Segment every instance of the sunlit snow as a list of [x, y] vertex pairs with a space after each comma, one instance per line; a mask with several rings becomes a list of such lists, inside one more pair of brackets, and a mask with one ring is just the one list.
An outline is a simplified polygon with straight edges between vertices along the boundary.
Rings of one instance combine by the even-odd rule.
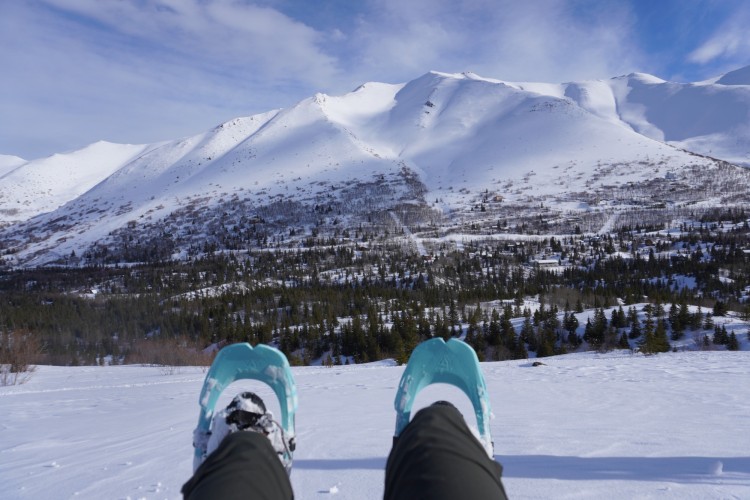
[[[654, 356], [586, 353], [544, 359], [544, 365], [535, 367], [528, 361], [482, 363], [495, 418], [491, 423], [496, 458], [505, 466], [504, 482], [511, 498], [664, 498], [675, 499], [746, 498], [750, 489], [750, 383], [750, 352], [673, 352]], [[180, 498], [179, 489], [192, 471], [192, 432], [198, 420], [198, 398], [205, 374], [200, 368], [184, 368], [171, 376], [154, 367], [128, 366], [98, 367], [41, 367], [25, 385], [0, 388], [0, 406], [3, 410], [0, 450], [0, 477], [3, 498], [160, 498]], [[385, 464], [395, 423], [394, 396], [403, 368], [383, 362], [372, 365], [293, 368], [299, 391], [296, 452], [292, 481], [297, 498], [377, 499], [382, 497]], [[430, 386], [419, 394], [415, 409], [440, 398], [454, 401], [465, 416], [473, 415], [469, 400], [451, 386]], [[246, 380], [231, 385], [219, 403], [226, 404], [236, 392], [247, 388], [259, 392], [273, 412], [279, 415], [278, 404], [270, 388]]]

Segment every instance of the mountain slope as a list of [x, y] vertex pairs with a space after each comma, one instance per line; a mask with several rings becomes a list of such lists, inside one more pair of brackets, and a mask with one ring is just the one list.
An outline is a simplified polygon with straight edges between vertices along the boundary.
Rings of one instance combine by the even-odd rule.
[[[165, 257], [179, 257], [204, 242], [237, 238], [231, 234], [257, 235], [258, 241], [344, 229], [369, 224], [387, 224], [386, 211], [401, 206], [413, 225], [451, 222], [491, 198], [511, 203], [544, 203], [564, 209], [587, 209], [606, 198], [610, 203], [633, 204], [667, 189], [674, 202], [696, 201], [692, 190], [709, 186], [718, 201], [745, 196], [746, 172], [672, 146], [710, 146], [710, 152], [734, 140], [729, 157], [741, 156], [743, 116], [750, 104], [750, 86], [715, 83], [684, 85], [665, 82], [649, 75], [635, 74], [606, 81], [560, 84], [507, 83], [474, 75], [431, 72], [403, 85], [369, 83], [344, 96], [315, 95], [290, 108], [233, 120], [200, 135], [166, 143], [136, 146], [97, 143], [80, 151], [23, 164], [5, 173], [0, 190], [0, 211], [8, 222], [18, 222], [1, 234], [16, 264], [33, 265], [57, 261], [73, 254], [109, 252], [106, 247], [127, 247], [132, 239]], [[725, 75], [726, 81], [740, 81], [744, 73]]]
[[145, 145], [128, 145], [114, 144], [100, 141], [78, 151], [53, 155], [44, 159], [28, 162], [20, 159], [0, 162], [0, 225], [22, 221], [41, 213], [49, 212], [82, 195], [115, 171], [152, 147]]
[[8, 155], [0, 155], [0, 178], [12, 170], [26, 163], [26, 160], [16, 156]]
[[665, 81], [650, 75], [636, 73], [603, 81], [577, 82], [559, 85], [521, 84], [519, 87], [551, 95], [568, 97], [585, 109], [614, 123], [620, 123], [647, 137], [673, 145], [679, 148], [719, 158], [735, 164], [750, 166], [750, 65], [705, 82], [685, 84]]

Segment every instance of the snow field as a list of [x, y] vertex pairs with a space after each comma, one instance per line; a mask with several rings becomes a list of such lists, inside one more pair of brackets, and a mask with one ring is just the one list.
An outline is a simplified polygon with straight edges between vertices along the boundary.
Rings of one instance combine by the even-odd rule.
[[[749, 351], [670, 353], [647, 357], [622, 353], [602, 354], [585, 353], [543, 359], [544, 366], [532, 367], [530, 361], [482, 363], [495, 418], [491, 423], [496, 457], [505, 467], [504, 482], [510, 498], [747, 498], [750, 494], [750, 384]], [[41, 367], [26, 385], [0, 388], [0, 403], [4, 416], [0, 428], [0, 482], [5, 499], [84, 498], [180, 498], [179, 489], [192, 471], [192, 431], [197, 422], [199, 393], [205, 374], [200, 368], [184, 368], [171, 376], [154, 367], [126, 366], [100, 367]], [[367, 365], [293, 368], [299, 391], [298, 438], [292, 482], [297, 498], [377, 499], [382, 497], [385, 464], [395, 423], [393, 400], [403, 368], [380, 363]], [[418, 396], [415, 409], [440, 398], [454, 401], [470, 423], [475, 424], [468, 399], [452, 387], [440, 385], [427, 388]], [[278, 404], [269, 387], [244, 380], [229, 387], [219, 404], [226, 404], [241, 389], [256, 390], [278, 417]]]

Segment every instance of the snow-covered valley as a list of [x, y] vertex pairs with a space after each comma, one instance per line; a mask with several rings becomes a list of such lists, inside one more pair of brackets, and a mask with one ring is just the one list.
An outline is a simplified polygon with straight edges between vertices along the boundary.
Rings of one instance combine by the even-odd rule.
[[[491, 427], [495, 445], [495, 458], [503, 464], [505, 488], [511, 498], [672, 499], [745, 498], [750, 494], [750, 436], [750, 354], [746, 352], [684, 352], [645, 356], [619, 352], [607, 354], [584, 353], [543, 359], [545, 364], [533, 368], [528, 360], [482, 363], [494, 414]], [[0, 404], [3, 410], [0, 450], [0, 479], [5, 499], [79, 498], [144, 499], [180, 498], [180, 487], [192, 472], [191, 435], [197, 422], [198, 397], [205, 373], [199, 368], [184, 368], [171, 375], [147, 366], [66, 367], [40, 366], [27, 384], [0, 388]], [[403, 368], [387, 362], [367, 365], [293, 368], [299, 392], [298, 441], [292, 481], [297, 498], [377, 499], [382, 496], [385, 464], [394, 427], [393, 399]], [[438, 399], [451, 399], [465, 415], [472, 415], [468, 399], [451, 386], [438, 385], [427, 388], [418, 397], [415, 409]], [[221, 401], [243, 388], [256, 389], [278, 416], [278, 405], [268, 387], [247, 381], [232, 384]]]

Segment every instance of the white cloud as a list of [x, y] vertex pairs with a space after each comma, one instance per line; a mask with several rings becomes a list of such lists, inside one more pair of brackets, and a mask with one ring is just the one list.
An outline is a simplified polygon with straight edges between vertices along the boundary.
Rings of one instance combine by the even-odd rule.
[[122, 142], [152, 142], [200, 132], [227, 119], [289, 105], [335, 79], [339, 72], [336, 59], [321, 49], [325, 35], [272, 9], [230, 0], [181, 0], [100, 2], [95, 0], [49, 0], [35, 3], [19, 2], [3, 3], [0, 24], [0, 69], [15, 77], [0, 79], [0, 105], [4, 115], [0, 128], [0, 150], [31, 158], [66, 149], [77, 148], [100, 139]]
[[[270, 8], [258, 6], [235, 0], [167, 0], [144, 2], [133, 0], [124, 0], [116, 2], [102, 2], [94, 0], [46, 0], [57, 7], [96, 19], [110, 30], [121, 33], [135, 47], [110, 45], [107, 50], [134, 50], [148, 58], [186, 58], [198, 65], [213, 65], [219, 72], [231, 67], [234, 71], [260, 73], [273, 77], [293, 75], [300, 80], [314, 82], [326, 81], [337, 73], [334, 60], [319, 48], [323, 37], [313, 29]], [[143, 51], [142, 44], [150, 44], [153, 52]]]
[[636, 63], [644, 58], [632, 37], [632, 15], [627, 5], [620, 2], [572, 2], [564, 0], [543, 0], [520, 2], [509, 0], [488, 1], [418, 0], [407, 2], [392, 0], [371, 1], [370, 15], [364, 19], [351, 36], [361, 45], [361, 52], [368, 69], [373, 67], [383, 74], [400, 74], [422, 72], [432, 69], [451, 71], [471, 70], [483, 75], [510, 80], [535, 80], [558, 81], [589, 78], [604, 78], [635, 69]]
[[700, 64], [705, 64], [717, 61], [722, 61], [734, 65], [742, 65], [747, 64], [750, 51], [750, 36], [748, 36], [748, 26], [750, 26], [750, 8], [746, 5], [733, 13], [723, 25], [719, 26], [712, 35], [688, 56], [689, 61]]

